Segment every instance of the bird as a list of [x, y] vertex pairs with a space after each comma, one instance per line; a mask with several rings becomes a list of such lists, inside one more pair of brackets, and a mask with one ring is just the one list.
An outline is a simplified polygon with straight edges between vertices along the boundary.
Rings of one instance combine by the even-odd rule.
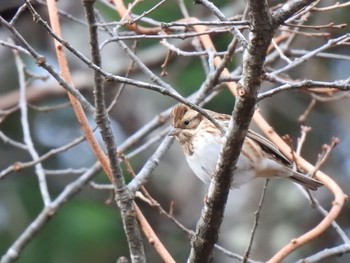
[[[181, 146], [188, 164], [197, 177], [206, 184], [209, 184], [214, 173], [222, 145], [225, 141], [225, 137], [219, 129], [210, 121], [200, 113], [183, 104], [179, 104], [174, 107], [171, 113], [172, 125], [169, 135], [175, 138]], [[307, 176], [292, 169], [292, 164], [289, 159], [280, 152], [276, 145], [266, 138], [259, 134], [249, 129], [240, 153], [233, 176], [233, 180], [231, 184], [231, 188], [238, 188], [256, 178], [263, 178], [267, 179], [274, 178], [279, 178], [288, 179], [303, 186], [308, 189], [314, 191], [324, 185], [319, 181]], [[231, 115], [214, 112], [209, 110], [204, 110], [211, 116], [226, 130], [228, 127]]]

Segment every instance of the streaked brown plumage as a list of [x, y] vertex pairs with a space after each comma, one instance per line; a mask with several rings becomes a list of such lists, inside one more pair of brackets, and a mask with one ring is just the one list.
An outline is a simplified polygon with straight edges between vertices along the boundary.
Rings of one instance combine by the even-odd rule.
[[[197, 112], [182, 104], [175, 107], [172, 112], [172, 123], [173, 129], [169, 134], [175, 137], [182, 147], [187, 161], [190, 167], [199, 178], [205, 183], [209, 183], [212, 175], [214, 173], [221, 147], [225, 140], [218, 129], [207, 119]], [[315, 190], [324, 184], [316, 180], [294, 171], [290, 168], [291, 164], [289, 160], [284, 156], [272, 142], [253, 131], [249, 130], [244, 142], [236, 167], [235, 173], [233, 178], [232, 187], [238, 187], [254, 178], [283, 178], [291, 180], [311, 190]], [[222, 114], [207, 110], [208, 113], [225, 128], [229, 126], [230, 115]]]

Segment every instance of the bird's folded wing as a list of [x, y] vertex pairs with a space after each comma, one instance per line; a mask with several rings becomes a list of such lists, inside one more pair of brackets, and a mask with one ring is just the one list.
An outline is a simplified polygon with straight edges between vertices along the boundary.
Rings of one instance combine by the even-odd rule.
[[275, 157], [284, 164], [289, 165], [291, 165], [291, 163], [288, 158], [281, 153], [277, 147], [277, 146], [267, 139], [259, 134], [251, 130], [248, 130], [247, 137], [253, 140], [260, 145], [260, 147], [268, 153], [274, 156]]

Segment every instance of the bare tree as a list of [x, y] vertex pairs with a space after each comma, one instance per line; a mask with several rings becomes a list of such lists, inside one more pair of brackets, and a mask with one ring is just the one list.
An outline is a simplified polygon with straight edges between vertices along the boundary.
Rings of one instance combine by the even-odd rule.
[[[332, 135], [342, 137], [335, 124], [339, 122], [338, 114], [346, 112], [343, 108], [337, 111], [335, 107], [347, 98], [350, 85], [347, 70], [319, 75], [326, 68], [349, 64], [350, 57], [346, 55], [350, 38], [345, 21], [350, 2], [339, 3], [295, 0], [281, 2], [252, 0], [236, 2], [199, 0], [189, 3], [182, 0], [151, 3], [136, 0], [128, 4], [120, 0], [47, 1], [27, 1], [21, 6], [3, 8], [0, 22], [3, 68], [0, 73], [3, 80], [0, 97], [1, 183], [16, 179], [17, 184], [33, 173], [37, 178], [33, 192], [40, 193], [41, 209], [24, 229], [16, 232], [17, 224], [3, 224], [7, 232], [12, 227], [17, 234], [7, 240], [0, 263], [16, 261], [45, 228], [51, 218], [59, 216], [64, 205], [83, 189], [91, 193], [112, 193], [125, 235], [131, 262], [159, 261], [176, 262], [186, 259], [190, 262], [261, 262], [282, 262], [288, 255], [290, 260], [301, 262], [315, 262], [345, 254], [343, 263], [347, 261], [350, 245], [343, 208], [347, 198], [344, 192], [349, 189], [349, 181], [320, 171], [340, 139], [334, 137], [318, 151], [314, 148], [304, 150], [310, 128], [306, 126], [321, 106], [330, 118], [318, 117], [313, 133], [328, 130]], [[191, 211], [194, 186], [179, 174], [186, 172], [179, 152], [167, 154], [174, 139], [168, 136], [170, 111], [179, 102], [197, 111], [222, 129], [202, 107], [210, 102], [213, 108], [224, 102], [223, 93], [226, 103], [232, 107], [231, 124], [225, 134], [227, 140], [221, 152], [216, 171], [212, 178], [201, 213], [190, 214], [196, 223], [196, 230], [186, 227], [189, 218], [175, 214], [177, 210]], [[296, 220], [288, 212], [289, 194], [283, 190], [282, 198], [273, 200], [268, 194], [278, 195], [278, 187], [254, 184], [243, 189], [233, 189], [231, 195], [236, 200], [241, 198], [241, 207], [228, 201], [232, 176], [246, 135], [252, 121], [294, 164], [295, 168], [322, 182], [325, 186], [315, 194], [299, 186], [293, 197], [300, 201]], [[156, 221], [176, 226], [188, 241], [184, 247], [166, 241], [162, 228], [150, 222]], [[234, 213], [231, 229], [245, 229], [241, 221], [249, 217], [254, 226], [243, 235], [236, 233], [233, 242], [227, 241], [222, 223], [232, 217]], [[292, 235], [274, 240], [271, 230], [279, 219], [295, 222]], [[167, 188], [168, 193], [179, 192], [175, 197], [154, 198], [144, 187], [149, 180], [154, 188]], [[276, 131], [289, 124], [300, 131], [300, 139], [292, 141], [292, 134], [281, 138]], [[263, 116], [277, 112], [284, 116], [282, 125], [270, 125]], [[337, 235], [319, 244], [317, 238], [326, 237], [329, 230]], [[106, 174], [107, 185], [94, 178], [101, 173]], [[331, 171], [339, 174], [347, 170], [335, 164]], [[119, 251], [117, 263], [129, 261]], [[317, 156], [317, 162], [309, 163], [304, 157]], [[169, 179], [153, 179], [158, 171]], [[348, 157], [341, 147], [337, 158]], [[74, 153], [68, 157], [59, 159], [66, 151]], [[12, 127], [13, 123], [22, 129], [20, 134]], [[3, 218], [9, 218], [10, 212], [5, 209]], [[174, 250], [181, 250], [181, 257], [175, 256]], [[143, 235], [153, 247], [146, 246]], [[301, 103], [296, 100], [297, 96], [308, 103]], [[169, 212], [160, 203], [170, 205]], [[264, 218], [273, 223], [264, 226]], [[155, 259], [150, 250], [155, 251], [159, 258]], [[85, 141], [90, 146], [79, 149]], [[3, 193], [5, 203], [8, 198], [5, 189]], [[213, 254], [220, 250], [224, 256]], [[301, 202], [300, 196], [305, 196], [305, 202]], [[309, 249], [301, 253], [301, 247]]]

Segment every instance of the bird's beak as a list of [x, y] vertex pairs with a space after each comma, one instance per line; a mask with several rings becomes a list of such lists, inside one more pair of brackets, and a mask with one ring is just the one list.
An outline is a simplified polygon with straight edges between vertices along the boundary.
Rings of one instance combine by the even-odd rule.
[[179, 134], [181, 130], [177, 128], [174, 127], [173, 126], [168, 134], [168, 136], [169, 136], [173, 137], [178, 135]]

